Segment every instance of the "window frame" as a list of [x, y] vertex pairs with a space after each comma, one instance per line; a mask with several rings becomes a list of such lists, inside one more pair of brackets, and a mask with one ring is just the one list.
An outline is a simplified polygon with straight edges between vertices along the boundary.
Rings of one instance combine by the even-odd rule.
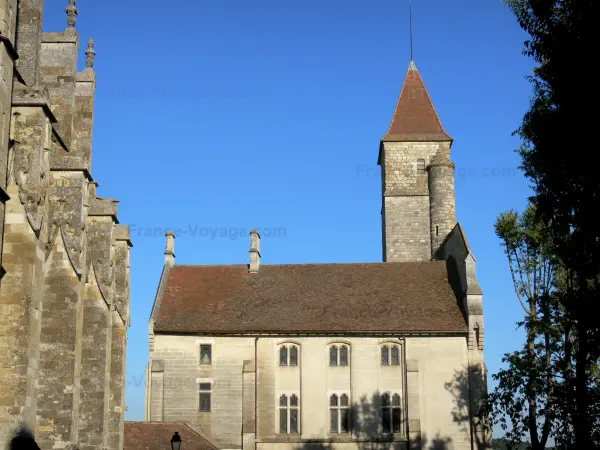
[[[213, 358], [212, 357], [213, 351], [212, 353], [213, 347], [214, 346], [210, 343], [200, 343], [199, 346], [199, 365], [206, 366], [211, 366]], [[208, 347], [209, 357], [209, 362], [203, 362], [202, 357], [202, 353], [203, 347]]]
[[[282, 343], [278, 345], [279, 348], [278, 353], [279, 367], [298, 367], [300, 358], [300, 345], [295, 343]], [[292, 364], [292, 350], [295, 350], [295, 362], [296, 363]], [[283, 361], [282, 354], [285, 350], [285, 364]]]
[[[300, 396], [298, 392], [284, 391], [286, 392], [279, 392], [277, 399], [277, 409], [278, 413], [277, 417], [277, 434], [282, 435], [300, 435]], [[295, 411], [296, 419], [296, 430], [292, 432], [291, 429], [292, 419], [291, 421], [292, 411]], [[282, 411], [285, 411], [285, 430], [282, 430], [282, 425], [281, 421], [282, 417]], [[294, 396], [296, 400], [296, 405], [292, 405], [292, 399]], [[282, 400], [285, 396], [285, 405], [282, 405]]]
[[[200, 380], [198, 383], [198, 402], [199, 400], [198, 409], [198, 413], [212, 413], [212, 401], [213, 385], [212, 381]], [[202, 410], [202, 395], [208, 395], [208, 399], [209, 405], [208, 410]], [[207, 385], [209, 386], [208, 390], [205, 386], [203, 389], [202, 385]]]
[[[404, 435], [404, 413], [402, 392], [395, 390], [387, 390], [380, 393], [380, 415], [381, 433], [385, 435]], [[389, 431], [384, 430], [384, 417], [388, 416], [389, 424]], [[394, 431], [395, 425], [394, 421], [395, 417], [394, 411], [398, 411], [398, 419], [397, 423], [398, 427], [398, 431]], [[385, 406], [383, 400], [386, 395], [389, 399], [389, 403]], [[398, 399], [397, 404], [394, 404], [394, 398]]]
[[[387, 342], [380, 345], [379, 350], [379, 358], [380, 366], [385, 367], [398, 367], [402, 366], [402, 348], [401, 344], [393, 342]], [[397, 358], [394, 363], [394, 352]], [[384, 351], [385, 353], [385, 358], [386, 358], [384, 363]]]
[[417, 160], [417, 167], [416, 165], [417, 170], [417, 174], [420, 175], [426, 174], [427, 170], [426, 169], [426, 163], [425, 159], [421, 158], [420, 158], [418, 159]]
[[[350, 404], [351, 404], [349, 392], [343, 391], [332, 391], [328, 393], [328, 434], [332, 436], [343, 436], [351, 434], [351, 411]], [[342, 432], [343, 416], [344, 410], [346, 414], [346, 430]], [[333, 411], [335, 411], [336, 431], [332, 430], [333, 416]], [[346, 397], [347, 403], [346, 405], [342, 405], [342, 397]], [[332, 406], [332, 400], [335, 395], [336, 399], [336, 404]]]
[[[329, 362], [329, 367], [350, 367], [350, 356], [351, 348], [350, 344], [345, 343], [335, 343], [329, 344], [328, 358]], [[342, 364], [342, 349], [346, 351], [345, 364]], [[333, 352], [335, 352], [335, 359], [333, 356]]]

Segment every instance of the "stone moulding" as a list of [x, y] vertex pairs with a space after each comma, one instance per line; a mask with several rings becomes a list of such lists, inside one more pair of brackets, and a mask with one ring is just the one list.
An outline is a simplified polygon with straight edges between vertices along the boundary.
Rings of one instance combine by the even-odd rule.
[[41, 107], [52, 124], [57, 123], [57, 120], [50, 107], [50, 96], [48, 88], [45, 86], [27, 86], [19, 83], [14, 86], [12, 101], [12, 107]]
[[51, 209], [50, 220], [45, 256], [48, 259], [54, 247], [56, 239], [60, 233], [62, 239], [70, 262], [76, 274], [81, 277], [83, 273], [83, 241], [85, 238], [85, 233], [83, 223], [77, 223], [76, 217], [70, 217], [65, 213], [64, 202], [60, 202], [59, 206]]
[[90, 210], [89, 208], [88, 216], [112, 216], [114, 220], [118, 223], [117, 219], [118, 211], [118, 201], [111, 199], [100, 199], [96, 199], [91, 201]]
[[49, 155], [50, 169], [52, 171], [79, 171], [84, 172], [85, 177], [89, 180], [91, 180], [91, 176], [89, 172], [89, 165], [84, 157], [71, 154], [56, 154], [54, 153]]
[[[15, 143], [12, 167], [15, 181], [18, 187], [19, 197], [20, 201], [25, 209], [26, 215], [31, 227], [36, 233], [40, 231], [42, 225], [44, 209], [48, 187], [48, 182], [44, 159], [44, 150], [38, 142], [35, 143], [34, 128], [22, 126], [17, 118], [15, 125]], [[39, 139], [43, 138], [38, 136]]]

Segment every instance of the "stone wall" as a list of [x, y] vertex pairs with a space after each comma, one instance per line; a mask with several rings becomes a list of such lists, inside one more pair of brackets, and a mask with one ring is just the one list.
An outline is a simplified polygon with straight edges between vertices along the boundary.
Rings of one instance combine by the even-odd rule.
[[425, 261], [431, 259], [430, 214], [428, 176], [425, 169], [444, 143], [432, 142], [383, 142], [381, 154], [383, 203], [382, 208], [382, 223], [384, 240], [383, 245], [383, 261]]
[[[299, 449], [310, 440], [333, 441], [336, 448], [357, 449], [381, 437], [381, 392], [396, 393], [401, 397], [402, 429], [384, 447], [380, 442], [377, 448], [406, 448], [408, 434], [416, 442], [422, 441], [427, 449], [435, 442], [451, 443], [455, 450], [470, 450], [470, 429], [468, 409], [464, 400], [469, 394], [469, 385], [465, 382], [469, 360], [466, 336], [388, 338], [378, 337], [346, 337], [342, 338], [310, 337], [287, 338], [205, 337], [156, 335], [151, 359], [153, 371], [149, 398], [152, 421], [160, 413], [160, 420], [170, 422], [185, 421], [223, 448], [248, 448], [254, 440], [259, 448]], [[350, 400], [352, 433], [348, 435], [331, 434], [330, 429], [329, 397], [333, 394], [347, 393]], [[279, 434], [279, 398], [282, 393], [299, 395], [299, 435]], [[349, 345], [349, 366], [329, 366], [330, 345]], [[199, 383], [212, 383], [212, 412], [199, 413], [198, 395]], [[296, 345], [300, 348], [297, 366], [280, 366], [279, 351], [282, 345]], [[399, 347], [400, 365], [381, 365], [381, 350], [384, 345]], [[201, 343], [210, 343], [212, 347], [212, 365], [202, 365], [198, 360]], [[255, 375], [256, 399], [249, 393], [249, 383]], [[254, 399], [257, 406], [253, 423], [248, 412]], [[253, 424], [258, 431], [254, 437]]]
[[32, 429], [41, 448], [123, 448], [123, 430], [125, 358], [129, 320], [129, 254], [131, 245], [128, 226], [117, 224], [117, 201], [96, 196], [97, 183], [91, 178], [92, 137], [95, 81], [93, 40], [86, 51], [86, 70], [77, 73], [79, 38], [76, 28], [77, 8], [72, 2], [67, 8], [68, 28], [63, 32], [42, 34], [43, 0], [20, 0], [18, 10], [16, 0], [0, 0], [0, 231], [2, 235], [0, 285], [0, 450], [4, 447], [16, 427], [25, 423]]

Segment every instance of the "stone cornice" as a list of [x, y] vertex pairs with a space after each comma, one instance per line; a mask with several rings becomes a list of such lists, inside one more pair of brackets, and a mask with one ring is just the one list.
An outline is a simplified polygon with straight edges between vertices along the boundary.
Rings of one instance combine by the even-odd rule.
[[395, 332], [338, 332], [334, 333], [328, 332], [298, 332], [294, 333], [286, 332], [261, 331], [247, 332], [211, 332], [193, 333], [163, 330], [154, 330], [154, 335], [202, 336], [211, 336], [262, 337], [345, 337], [349, 338], [366, 337], [393, 337], [397, 338], [416, 337], [437, 337], [460, 336], [467, 336], [470, 331], [466, 330], [448, 331], [425, 331]]
[[50, 171], [83, 171], [86, 178], [90, 179], [91, 178], [86, 160], [83, 156], [65, 153], [66, 154], [49, 154]]
[[57, 120], [51, 109], [48, 88], [44, 86], [26, 86], [22, 84], [15, 84], [13, 89], [12, 104], [13, 107], [41, 107], [52, 124], [57, 123]]
[[112, 216], [115, 222], [118, 223], [117, 214], [118, 216], [118, 206], [116, 201], [112, 199], [101, 199], [97, 198], [92, 200], [89, 208], [88, 216]]

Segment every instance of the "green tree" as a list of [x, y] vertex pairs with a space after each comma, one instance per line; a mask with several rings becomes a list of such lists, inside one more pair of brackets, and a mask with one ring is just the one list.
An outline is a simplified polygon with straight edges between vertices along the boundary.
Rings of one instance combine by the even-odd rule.
[[600, 315], [597, 310], [600, 291], [600, 228], [594, 218], [600, 207], [600, 184], [596, 166], [593, 162], [594, 150], [596, 146], [596, 114], [589, 111], [598, 104], [594, 55], [598, 54], [597, 33], [600, 5], [599, 0], [505, 0], [514, 13], [521, 27], [530, 35], [523, 52], [534, 59], [536, 66], [530, 80], [533, 86], [533, 97], [530, 108], [517, 132], [524, 142], [520, 151], [524, 173], [531, 180], [534, 193], [533, 200], [540, 218], [548, 226], [551, 233], [552, 249], [564, 271], [558, 299], [568, 338], [565, 342], [565, 363], [573, 366], [565, 368], [566, 401], [571, 405], [567, 412], [574, 431], [574, 448], [584, 450], [599, 449], [595, 407], [597, 386], [593, 373], [600, 357]]
[[537, 218], [534, 207], [530, 204], [520, 216], [515, 210], [501, 214], [495, 224], [495, 230], [504, 248], [508, 261], [516, 295], [525, 313], [525, 319], [518, 324], [526, 330], [526, 343], [521, 350], [505, 355], [502, 361], [509, 365], [492, 376], [499, 384], [489, 396], [491, 418], [505, 430], [507, 439], [515, 445], [528, 440], [532, 450], [544, 450], [549, 439], [555, 430], [557, 411], [555, 391], [557, 373], [556, 356], [560, 353], [561, 337], [554, 321], [555, 302], [554, 289], [557, 269], [555, 261], [550, 251], [548, 230]]

